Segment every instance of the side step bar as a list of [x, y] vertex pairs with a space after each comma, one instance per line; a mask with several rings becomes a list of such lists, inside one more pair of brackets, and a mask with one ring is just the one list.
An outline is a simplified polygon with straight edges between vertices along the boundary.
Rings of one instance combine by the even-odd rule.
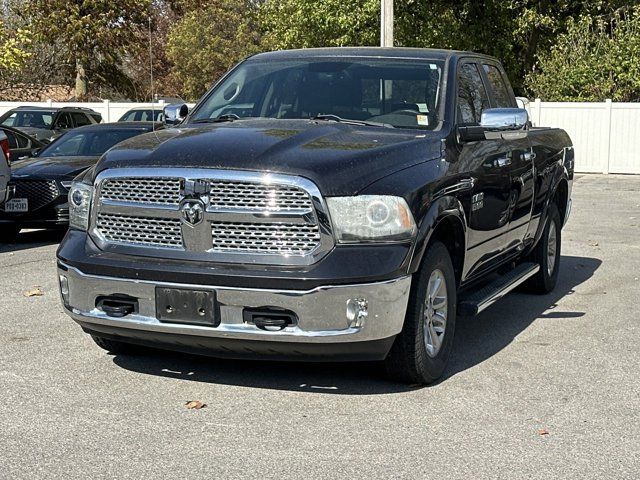
[[463, 297], [458, 304], [458, 314], [462, 316], [475, 316], [502, 298], [539, 271], [540, 265], [533, 263], [522, 263], [509, 272], [501, 276], [489, 284], [478, 290], [469, 292], [468, 296]]

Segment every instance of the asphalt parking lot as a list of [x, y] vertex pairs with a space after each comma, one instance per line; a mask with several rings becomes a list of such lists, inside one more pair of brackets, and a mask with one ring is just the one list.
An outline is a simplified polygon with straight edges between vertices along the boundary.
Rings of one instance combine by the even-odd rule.
[[[112, 356], [102, 351], [62, 312], [57, 293], [54, 256], [59, 236], [44, 232], [26, 232], [17, 244], [0, 246], [0, 478], [121, 478], [436, 478], [459, 479], [573, 478], [638, 479], [640, 470], [640, 176], [581, 176], [575, 181], [573, 214], [563, 233], [562, 269], [557, 290], [543, 297], [514, 293], [476, 318], [459, 321], [453, 358], [442, 382], [422, 389], [387, 382], [372, 365], [325, 365], [223, 361], [182, 355]], [[185, 409], [188, 400], [200, 400], [208, 405], [200, 410]], [[23, 296], [35, 286], [40, 287], [43, 296]]]

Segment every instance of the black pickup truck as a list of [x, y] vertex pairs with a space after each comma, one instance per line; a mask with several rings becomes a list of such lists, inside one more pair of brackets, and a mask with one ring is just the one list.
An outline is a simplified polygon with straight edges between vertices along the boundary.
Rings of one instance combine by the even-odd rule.
[[502, 66], [496, 59], [472, 53], [423, 49], [340, 48], [272, 52], [253, 56], [229, 71], [189, 113], [184, 105], [167, 109], [165, 117], [177, 126], [127, 140], [105, 154], [96, 166], [77, 179], [70, 190], [71, 228], [57, 252], [61, 296], [66, 311], [101, 347], [116, 353], [135, 352], [141, 345], [233, 358], [334, 361], [383, 361], [392, 378], [413, 383], [430, 383], [442, 374], [451, 352], [457, 315], [475, 315], [518, 286], [540, 294], [554, 289], [560, 266], [561, 230], [570, 212], [574, 154], [569, 136], [560, 129], [532, 128], [526, 111], [519, 108]]

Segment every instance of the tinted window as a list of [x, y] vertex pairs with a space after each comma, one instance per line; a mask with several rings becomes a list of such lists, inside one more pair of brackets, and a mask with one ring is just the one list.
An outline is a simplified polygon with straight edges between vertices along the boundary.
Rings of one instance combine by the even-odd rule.
[[73, 128], [70, 115], [68, 113], [64, 112], [57, 117], [55, 128], [58, 129], [64, 130]]
[[131, 130], [77, 131], [72, 131], [65, 134], [41, 151], [39, 156], [44, 157], [69, 156], [99, 156], [118, 143], [127, 139], [146, 132], [136, 129]]
[[496, 107], [503, 108], [513, 107], [511, 95], [510, 95], [501, 73], [498, 68], [493, 65], [484, 64], [483, 66], [488, 78], [491, 89], [496, 103]]
[[72, 112], [71, 115], [73, 119], [75, 126], [78, 127], [82, 126], [89, 125], [92, 123], [86, 115], [82, 113], [78, 112]]
[[470, 63], [466, 63], [459, 69], [458, 80], [458, 92], [457, 119], [458, 123], [469, 124], [480, 123], [482, 110], [489, 107], [488, 96], [482, 81], [477, 65]]
[[209, 95], [191, 117], [191, 121], [210, 119], [225, 115], [236, 115], [240, 117], [264, 117], [278, 119], [308, 119], [320, 114], [334, 115], [347, 119], [387, 123], [397, 127], [428, 129], [438, 125], [437, 113], [443, 63], [437, 60], [405, 60], [360, 58], [356, 59], [329, 59], [319, 58], [306, 60], [260, 61], [247, 61], [241, 65]]
[[8, 126], [41, 128], [48, 129], [52, 123], [54, 115], [54, 111], [38, 111], [20, 110], [13, 113], [2, 122], [2, 125]]

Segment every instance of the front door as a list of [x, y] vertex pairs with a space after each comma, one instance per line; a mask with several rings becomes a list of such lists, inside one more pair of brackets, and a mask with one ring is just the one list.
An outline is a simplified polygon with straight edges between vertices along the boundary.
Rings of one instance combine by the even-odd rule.
[[[461, 177], [473, 178], [473, 186], [467, 195], [465, 206], [468, 220], [467, 251], [464, 276], [470, 276], [482, 270], [488, 269], [500, 262], [506, 249], [510, 212], [510, 179], [511, 145], [503, 140], [496, 139], [466, 142], [461, 144], [454, 168]], [[477, 64], [473, 62], [460, 64], [458, 71], [456, 124], [460, 126], [471, 125], [479, 125], [483, 109], [490, 107], [488, 95]]]

